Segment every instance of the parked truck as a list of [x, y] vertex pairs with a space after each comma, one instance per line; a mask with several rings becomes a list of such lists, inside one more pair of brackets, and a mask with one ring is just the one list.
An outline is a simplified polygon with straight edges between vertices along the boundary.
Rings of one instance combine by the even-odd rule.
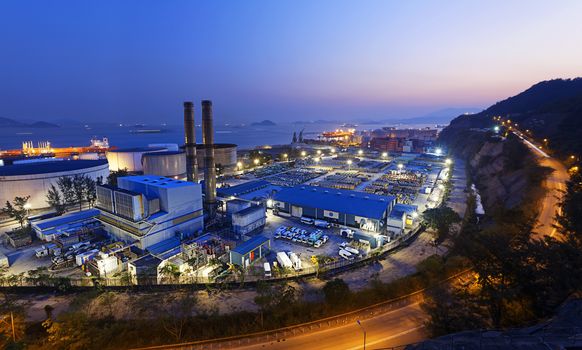
[[51, 255], [60, 255], [60, 249], [56, 244], [52, 243], [49, 244], [43, 245], [35, 250], [35, 255], [38, 259], [39, 258], [45, 257]]
[[330, 228], [331, 226], [332, 225], [328, 222], [324, 220], [314, 220], [314, 225], [321, 228]]
[[302, 269], [302, 265], [301, 261], [297, 255], [298, 254], [296, 254], [292, 252], [288, 252], [289, 258], [292, 264], [293, 269], [297, 271]]
[[279, 263], [281, 267], [281, 268], [288, 269], [292, 268], [292, 263], [288, 256], [285, 252], [278, 252], [277, 255], [277, 260]]
[[271, 267], [269, 263], [270, 262], [266, 262], [265, 261], [264, 266], [265, 277], [272, 277], [271, 268]]

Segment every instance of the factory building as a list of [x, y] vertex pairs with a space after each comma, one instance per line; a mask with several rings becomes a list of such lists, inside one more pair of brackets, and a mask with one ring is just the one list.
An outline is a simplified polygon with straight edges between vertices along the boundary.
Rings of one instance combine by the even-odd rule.
[[142, 159], [145, 154], [156, 152], [166, 152], [168, 148], [160, 147], [138, 147], [136, 148], [128, 148], [111, 150], [107, 152], [106, 156], [109, 163], [109, 167], [110, 171], [117, 171], [126, 169], [130, 172], [142, 172], [143, 170]]
[[252, 193], [271, 186], [270, 182], [263, 180], [254, 180], [237, 185], [228, 187], [222, 187], [217, 190], [217, 196], [223, 198], [233, 198], [240, 197], [246, 194]]
[[245, 267], [249, 266], [255, 261], [266, 255], [266, 254], [270, 248], [270, 241], [266, 236], [258, 235], [244, 242], [230, 251], [230, 263]]
[[160, 152], [155, 152], [143, 154], [142, 161], [143, 171], [144, 175], [150, 175], [168, 177], [181, 180], [185, 180], [187, 176], [186, 157], [185, 152], [175, 151], [164, 151]]
[[384, 232], [386, 227], [386, 220], [396, 202], [396, 198], [392, 196], [384, 196], [359, 192], [348, 190], [330, 189], [311, 186], [300, 185], [292, 188], [285, 188], [273, 196], [273, 204], [276, 212], [285, 213], [294, 217], [306, 217], [324, 220], [342, 225], [354, 227], [373, 232]]
[[52, 241], [60, 238], [63, 236], [74, 236], [80, 231], [90, 228], [99, 226], [97, 218], [101, 212], [95, 208], [81, 211], [70, 213], [64, 215], [43, 220], [36, 221], [31, 223], [31, 226], [36, 235], [40, 240], [47, 241]]
[[136, 242], [138, 248], [145, 250], [152, 245], [176, 236], [181, 238], [191, 236], [203, 230], [202, 195], [200, 185], [164, 177], [142, 175], [118, 178], [118, 187], [103, 185], [97, 187], [97, 207], [101, 212], [99, 219], [104, 225], [106, 230], [118, 239], [130, 243]]
[[266, 222], [266, 209], [262, 206], [257, 206], [255, 205], [241, 210], [232, 214], [232, 222], [233, 232], [237, 237], [241, 237], [250, 233], [260, 230], [265, 226]]
[[[222, 174], [230, 174], [236, 172], [237, 162], [237, 145], [224, 143], [215, 143], [213, 148], [214, 152], [214, 160], [215, 166], [221, 168]], [[196, 144], [196, 152], [198, 169], [198, 173], [202, 175], [205, 168], [204, 158], [206, 155], [207, 146], [203, 144]]]
[[58, 160], [54, 159], [35, 162], [25, 163], [10, 165], [0, 166], [0, 203], [6, 203], [6, 201], [12, 201], [16, 196], [23, 197], [30, 196], [28, 203], [32, 209], [38, 209], [50, 207], [46, 201], [46, 195], [52, 184], [57, 188], [57, 180], [61, 177], [67, 176], [84, 175], [96, 180], [100, 178], [104, 180], [109, 176], [109, 168], [106, 160]]

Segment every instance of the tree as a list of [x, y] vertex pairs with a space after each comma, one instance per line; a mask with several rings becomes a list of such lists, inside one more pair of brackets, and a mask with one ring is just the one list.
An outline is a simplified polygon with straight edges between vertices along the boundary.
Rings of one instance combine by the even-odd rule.
[[167, 263], [160, 269], [159, 273], [161, 277], [163, 282], [177, 284], [175, 283], [179, 283], [180, 275], [181, 277], [181, 272], [178, 266], [172, 263]]
[[434, 208], [426, 210], [423, 214], [423, 220], [426, 225], [432, 229], [436, 230], [437, 235], [435, 238], [435, 242], [441, 242], [445, 240], [449, 233], [452, 224], [461, 221], [460, 217], [452, 208], [445, 206]]
[[53, 185], [55, 184], [51, 184], [47, 193], [47, 204], [53, 208], [57, 213], [59, 215], [63, 214], [66, 211], [65, 204], [62, 197], [60, 191]]
[[24, 223], [27, 219], [28, 213], [27, 203], [31, 196], [21, 197], [16, 196], [12, 202], [6, 200], [6, 204], [4, 208], [2, 208], [2, 212], [15, 220], [19, 222], [21, 229], [25, 228], [24, 227]]
[[339, 278], [336, 278], [327, 282], [323, 288], [325, 299], [328, 304], [333, 306], [344, 305], [348, 303], [351, 297], [351, 292], [348, 286], [344, 280]]
[[120, 169], [117, 171], [111, 171], [107, 178], [107, 184], [111, 185], [112, 186], [117, 186], [118, 182], [117, 181], [119, 177], [124, 177], [129, 175], [129, 172], [127, 168], [123, 168], [125, 169]]
[[71, 177], [67, 176], [64, 176], [57, 179], [57, 186], [62, 196], [64, 204], [67, 208], [75, 203], [75, 192], [73, 186], [73, 181]]
[[96, 181], [92, 179], [92, 178], [88, 176], [84, 176], [83, 179], [83, 190], [84, 194], [83, 195], [85, 200], [86, 200], [90, 207], [93, 207], [95, 203], [97, 198], [96, 191]]
[[82, 205], [84, 201], [86, 192], [85, 189], [85, 181], [83, 176], [79, 175], [75, 174], [77, 175], [74, 175], [72, 180], [74, 196], [75, 200], [79, 207], [79, 211], [83, 210], [82, 209]]
[[198, 302], [195, 293], [184, 292], [177, 294], [175, 293], [170, 295], [161, 305], [162, 305], [161, 309], [159, 313], [161, 316], [161, 322], [164, 330], [173, 337], [176, 342], [181, 341], [188, 322], [192, 317], [193, 313]]

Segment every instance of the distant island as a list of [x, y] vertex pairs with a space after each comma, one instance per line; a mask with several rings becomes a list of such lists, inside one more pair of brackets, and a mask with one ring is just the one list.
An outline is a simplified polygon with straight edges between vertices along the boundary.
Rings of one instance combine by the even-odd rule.
[[30, 123], [25, 123], [21, 122], [8, 118], [4, 118], [0, 117], [0, 127], [7, 128], [56, 128], [60, 127], [57, 124], [41, 121]]
[[252, 126], [276, 126], [277, 124], [270, 120], [264, 120], [260, 122], [255, 122], [250, 125]]

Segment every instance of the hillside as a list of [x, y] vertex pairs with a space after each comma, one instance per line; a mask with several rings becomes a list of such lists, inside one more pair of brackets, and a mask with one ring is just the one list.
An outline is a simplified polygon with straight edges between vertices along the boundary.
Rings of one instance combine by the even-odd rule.
[[54, 128], [59, 127], [58, 125], [47, 122], [41, 121], [34, 122], [30, 124], [14, 120], [13, 119], [0, 117], [0, 127], [5, 128]]
[[466, 139], [468, 131], [472, 128], [488, 128], [493, 126], [492, 116], [502, 116], [518, 123], [522, 130], [529, 129], [537, 139], [546, 138], [550, 140], [549, 146], [560, 154], [566, 156], [572, 153], [577, 154], [582, 154], [582, 140], [580, 136], [582, 132], [582, 77], [574, 79], [558, 79], [540, 82], [519, 94], [499, 102], [479, 113], [470, 115], [462, 115], [454, 119], [450, 124], [441, 134], [441, 140], [455, 148], [462, 147], [461, 139]]

